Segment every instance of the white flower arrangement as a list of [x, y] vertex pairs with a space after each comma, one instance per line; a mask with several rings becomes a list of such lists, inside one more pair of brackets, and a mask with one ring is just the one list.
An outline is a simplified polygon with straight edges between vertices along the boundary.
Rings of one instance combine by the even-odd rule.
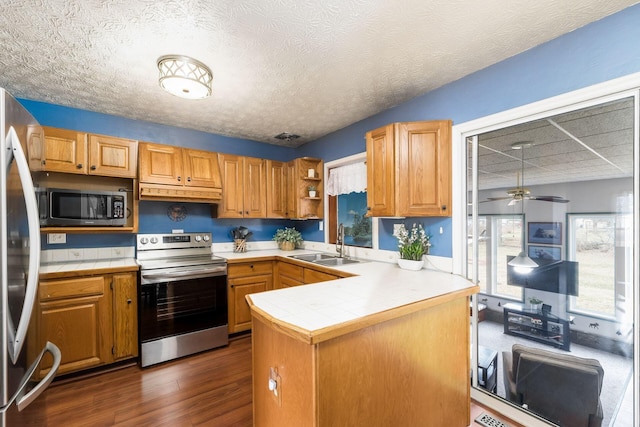
[[400, 226], [393, 235], [398, 239], [398, 248], [400, 253], [401, 259], [414, 260], [418, 261], [421, 260], [424, 254], [428, 254], [431, 246], [430, 239], [431, 236], [427, 234], [422, 225], [414, 223], [410, 232], [406, 229], [404, 224], [401, 224]]

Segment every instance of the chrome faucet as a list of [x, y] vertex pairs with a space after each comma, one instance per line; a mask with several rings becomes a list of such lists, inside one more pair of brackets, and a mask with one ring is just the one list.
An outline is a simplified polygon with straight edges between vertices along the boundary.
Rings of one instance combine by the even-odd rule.
[[343, 223], [340, 223], [338, 227], [338, 233], [336, 243], [336, 250], [339, 254], [340, 258], [344, 257], [344, 227]]

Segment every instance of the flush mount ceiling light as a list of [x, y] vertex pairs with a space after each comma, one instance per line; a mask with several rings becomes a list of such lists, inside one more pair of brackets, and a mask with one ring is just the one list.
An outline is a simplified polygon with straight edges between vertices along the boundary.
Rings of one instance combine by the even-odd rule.
[[167, 55], [159, 58], [157, 62], [159, 73], [159, 83], [161, 87], [171, 94], [184, 98], [191, 99], [201, 99], [210, 96], [212, 92], [211, 84], [213, 78], [211, 70], [203, 63], [190, 57], [179, 55]]

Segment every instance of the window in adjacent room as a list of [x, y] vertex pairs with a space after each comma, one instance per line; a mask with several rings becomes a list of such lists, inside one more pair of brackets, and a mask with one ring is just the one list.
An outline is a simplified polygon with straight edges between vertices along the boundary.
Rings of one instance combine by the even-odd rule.
[[568, 259], [579, 262], [578, 278], [579, 286], [579, 296], [570, 298], [570, 307], [572, 311], [583, 312], [608, 317], [615, 316], [616, 299], [625, 298], [626, 290], [623, 284], [629, 282], [624, 269], [619, 267], [617, 260], [621, 260], [623, 265], [628, 254], [631, 243], [632, 216], [628, 214], [568, 214], [569, 239]]

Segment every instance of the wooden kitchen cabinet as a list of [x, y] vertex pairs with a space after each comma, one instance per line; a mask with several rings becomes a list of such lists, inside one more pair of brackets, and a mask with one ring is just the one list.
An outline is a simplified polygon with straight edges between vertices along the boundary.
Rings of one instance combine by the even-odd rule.
[[[314, 158], [305, 157], [295, 159], [288, 163], [286, 172], [287, 194], [287, 217], [295, 219], [322, 219], [324, 214], [323, 201], [323, 175], [324, 171], [323, 164], [323, 160]], [[316, 186], [316, 195], [312, 197], [309, 194], [309, 186]], [[313, 176], [308, 175], [311, 169], [313, 172]]]
[[137, 305], [137, 279], [135, 273], [120, 273], [113, 275], [111, 283], [113, 311], [114, 351], [113, 350], [114, 359], [117, 360], [138, 356], [138, 332]]
[[[111, 304], [107, 279], [103, 276], [87, 277], [41, 281], [39, 286], [38, 303], [36, 310], [37, 322], [37, 348], [42, 348], [48, 340], [54, 343], [61, 351], [62, 359], [58, 374], [64, 374], [107, 364], [112, 360], [111, 347], [112, 338], [111, 317]], [[39, 375], [44, 376], [51, 366], [51, 361], [45, 359], [40, 366]]]
[[218, 154], [224, 189], [222, 200], [218, 208], [217, 214], [219, 218], [265, 218], [267, 214], [266, 193], [266, 179], [265, 160], [263, 159], [226, 154]]
[[266, 197], [266, 218], [288, 218], [289, 214], [287, 202], [287, 194], [288, 190], [287, 179], [287, 165], [285, 162], [270, 160], [266, 160], [266, 184], [267, 188]]
[[376, 217], [393, 216], [407, 217], [428, 216], [451, 216], [451, 120], [395, 123], [370, 131], [366, 133], [367, 170], [367, 191], [368, 215]]
[[[67, 277], [40, 280], [38, 289], [37, 300], [31, 325], [27, 354], [28, 360], [33, 360], [48, 340], [57, 345], [62, 354], [62, 362], [57, 374], [61, 375], [105, 365], [137, 356], [138, 341], [137, 328], [137, 277], [134, 271], [92, 275], [80, 275], [72, 273]], [[45, 359], [38, 368], [37, 375], [43, 377], [51, 366], [51, 360]]]
[[246, 300], [246, 295], [265, 291], [273, 289], [273, 269], [271, 261], [255, 261], [257, 262], [235, 263], [228, 264], [228, 327], [229, 333], [235, 333], [251, 329], [251, 314], [249, 306]]
[[222, 196], [222, 183], [218, 161], [217, 153], [146, 142], [141, 142], [139, 147], [140, 167], [140, 200], [164, 200], [173, 201], [177, 200], [197, 202], [219, 202]]
[[305, 268], [303, 274], [303, 282], [306, 284], [316, 283], [321, 282], [333, 280], [340, 278], [340, 276], [333, 274], [309, 268]]
[[278, 289], [289, 287], [298, 286], [304, 284], [304, 267], [295, 263], [282, 260], [279, 260], [276, 265], [275, 272], [276, 279], [275, 282], [275, 288]]
[[126, 178], [137, 178], [138, 141], [133, 140], [49, 127], [43, 127], [43, 134], [30, 133], [28, 143], [28, 150], [29, 164], [32, 171], [59, 172], [86, 175], [93, 175]]

